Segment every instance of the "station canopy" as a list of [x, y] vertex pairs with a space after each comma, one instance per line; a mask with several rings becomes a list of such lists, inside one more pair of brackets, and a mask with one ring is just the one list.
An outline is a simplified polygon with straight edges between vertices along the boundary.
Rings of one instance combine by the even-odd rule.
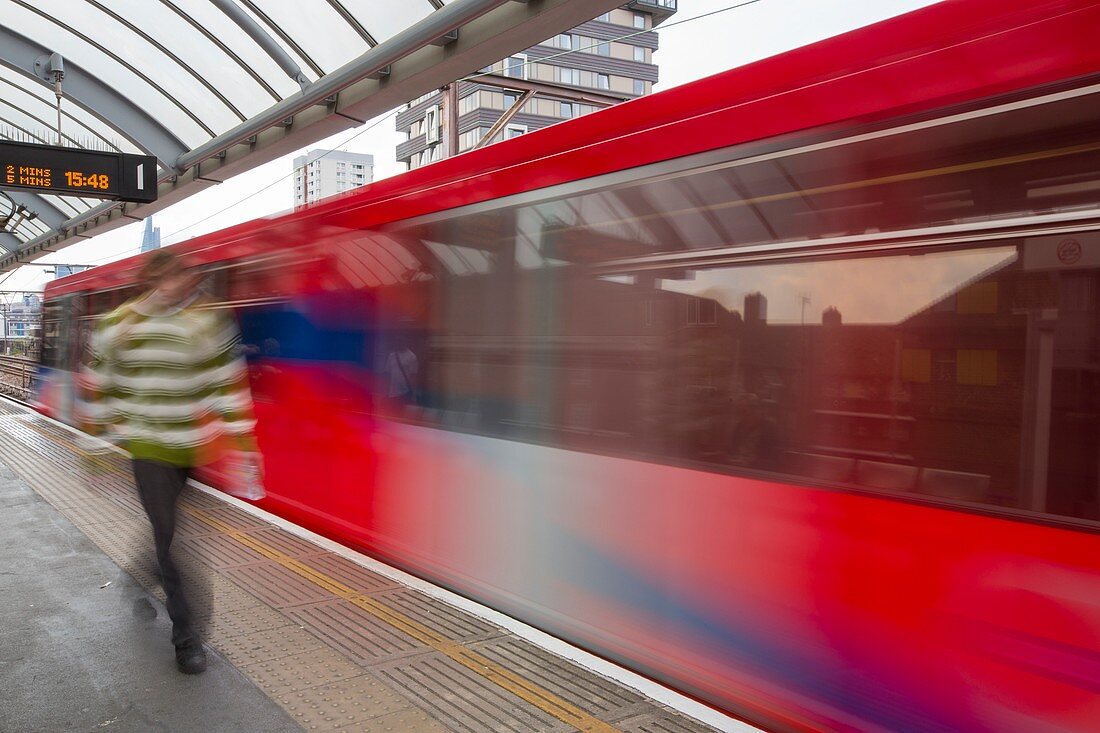
[[[509, 0], [0, 0], [0, 139], [152, 155], [158, 159], [158, 202], [140, 204], [0, 189], [0, 273], [89, 236], [144, 217], [199, 190], [367, 120], [621, 4], [621, 0], [544, 0], [531, 4]], [[61, 136], [58, 140], [57, 70], [61, 70]]]

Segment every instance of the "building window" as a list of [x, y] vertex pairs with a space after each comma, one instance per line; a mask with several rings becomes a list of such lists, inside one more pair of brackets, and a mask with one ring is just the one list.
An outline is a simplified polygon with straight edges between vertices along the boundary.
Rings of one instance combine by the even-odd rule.
[[511, 91], [505, 91], [503, 95], [504, 105], [504, 109], [507, 110], [517, 103], [519, 99], [519, 94]]
[[604, 41], [598, 43], [596, 47], [596, 54], [604, 56], [610, 56], [611, 50], [610, 42]]
[[486, 132], [486, 128], [476, 128], [463, 133], [460, 137], [460, 150], [468, 150], [473, 148], [482, 138]]
[[520, 124], [508, 124], [505, 129], [504, 138], [506, 140], [515, 138], [527, 133], [528, 129], [526, 125]]
[[559, 48], [568, 50], [572, 49], [572, 36], [569, 34], [559, 34], [556, 38], [556, 44]]
[[927, 383], [931, 382], [932, 366], [932, 354], [930, 349], [903, 348], [901, 352], [901, 378], [903, 382], [918, 383]]
[[597, 88], [605, 90], [610, 89], [610, 80], [608, 74], [597, 74]]
[[639, 13], [633, 13], [633, 24], [634, 28], [639, 29], [643, 29], [646, 27], [645, 16]]
[[717, 322], [717, 314], [715, 300], [695, 298], [687, 302], [687, 309], [686, 320], [688, 325], [715, 325]]
[[932, 374], [932, 378], [937, 382], [945, 382], [950, 383], [956, 381], [956, 352], [948, 350], [937, 350], [933, 353]]
[[527, 79], [527, 67], [526, 69], [527, 58], [526, 54], [515, 54], [507, 59], [506, 64], [505, 75], [514, 78]]
[[635, 46], [633, 50], [634, 60], [638, 62], [646, 62], [646, 48], [639, 46]]
[[956, 296], [956, 311], [960, 314], [996, 314], [998, 310], [998, 284], [996, 280], [990, 281], [975, 283], [959, 291]]
[[578, 69], [570, 68], [564, 68], [558, 67], [558, 79], [561, 84], [581, 85], [580, 72]]
[[958, 384], [967, 385], [996, 386], [998, 382], [997, 377], [997, 351], [986, 349], [958, 349], [956, 359], [956, 376]]
[[611, 22], [611, 12], [606, 12], [600, 15], [595, 19], [604, 22]]
[[643, 80], [635, 79], [633, 81], [633, 88], [634, 94], [639, 95], [644, 95], [646, 91], [645, 87], [645, 83]]
[[428, 142], [435, 142], [440, 139], [439, 120], [439, 107], [432, 107], [427, 110], [424, 120], [426, 138]]
[[565, 118], [571, 118], [574, 116], [574, 112], [573, 103], [563, 102], [560, 107], [560, 115]]

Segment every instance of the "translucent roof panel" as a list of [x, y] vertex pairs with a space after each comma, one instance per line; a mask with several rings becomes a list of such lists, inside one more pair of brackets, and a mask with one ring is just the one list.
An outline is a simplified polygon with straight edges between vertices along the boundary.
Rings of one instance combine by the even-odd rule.
[[[62, 54], [65, 60], [81, 67], [112, 88], [122, 90], [148, 113], [172, 130], [185, 144], [194, 147], [216, 135], [214, 131], [205, 127], [185, 101], [174, 98], [169, 92], [156, 86], [142, 76], [144, 72], [127, 66], [118, 59], [106, 54], [103, 49], [66, 29], [55, 18], [48, 18], [20, 5], [0, 5], [0, 24], [19, 29], [22, 34], [41, 40], [41, 45]], [[188, 94], [193, 105], [195, 98]], [[146, 61], [142, 66], [153, 65]]]
[[[253, 73], [257, 83], [268, 87], [280, 98], [285, 98], [298, 91], [300, 87], [283, 72], [276, 61], [241, 28], [229, 20], [224, 13], [208, 0], [162, 0], [166, 7], [190, 24], [211, 34], [237, 60]], [[303, 71], [309, 76], [309, 70], [303, 67]], [[133, 0], [140, 4], [144, 0]]]
[[[57, 109], [52, 83], [36, 75], [33, 67], [36, 57], [60, 52], [66, 69], [62, 106], [62, 145], [156, 155], [170, 168], [179, 156], [200, 147], [302, 90], [298, 77], [313, 83], [445, 6], [444, 0], [0, 0], [0, 138], [56, 144]], [[44, 215], [9, 232], [25, 243], [49, 231], [41, 219], [74, 218], [103, 203], [99, 200], [22, 192], [25, 201], [38, 202]], [[161, 169], [161, 181], [174, 173]]]
[[[289, 2], [282, 0], [253, 0], [252, 4], [264, 20], [282, 29], [293, 43], [293, 49], [325, 73], [331, 72], [365, 52], [370, 46], [360, 33], [343, 18], [336, 7], [337, 3], [326, 0], [296, 0]], [[374, 11], [357, 16], [373, 26], [374, 15], [378, 14], [380, 9], [396, 4], [404, 4], [407, 1], [369, 3]]]
[[[124, 137], [115, 129], [89, 111], [69, 101], [62, 103], [63, 132], [79, 142], [79, 146], [101, 150], [118, 150], [129, 153], [143, 152], [136, 143]], [[52, 90], [41, 84], [5, 67], [0, 66], [0, 97], [40, 117], [47, 119], [52, 130], [56, 124], [56, 101]]]
[[[150, 44], [179, 60], [167, 68], [177, 73], [183, 71], [210, 86], [228, 104], [247, 117], [257, 114], [279, 99], [279, 92], [269, 88], [248, 66], [244, 60], [236, 57], [233, 51], [216, 36], [208, 33], [176, 12], [167, 4], [145, 0], [115, 0], [110, 4], [132, 25], [136, 17], [142, 20], [141, 29], [148, 41], [139, 47], [139, 51], [148, 52]], [[292, 83], [290, 88], [284, 87], [283, 94], [292, 93], [296, 88]], [[264, 69], [265, 73], [281, 73], [276, 69]], [[105, 18], [107, 11], [100, 11]]]
[[401, 0], [397, 2], [379, 2], [375, 0], [339, 0], [345, 9], [359, 18], [370, 20], [364, 24], [374, 38], [379, 43], [395, 35], [430, 14], [436, 8], [427, 0]]

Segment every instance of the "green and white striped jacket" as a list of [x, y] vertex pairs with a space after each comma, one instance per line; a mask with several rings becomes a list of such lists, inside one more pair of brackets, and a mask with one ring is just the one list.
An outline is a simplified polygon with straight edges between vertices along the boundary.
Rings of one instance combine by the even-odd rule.
[[237, 450], [254, 450], [254, 420], [246, 365], [238, 353], [239, 332], [233, 320], [217, 310], [195, 307], [191, 302], [163, 312], [146, 312], [143, 297], [120, 306], [101, 320], [90, 340], [87, 367], [84, 372], [84, 419], [89, 432], [114, 434], [136, 459], [153, 460], [177, 466], [198, 466], [216, 459], [228, 441]]

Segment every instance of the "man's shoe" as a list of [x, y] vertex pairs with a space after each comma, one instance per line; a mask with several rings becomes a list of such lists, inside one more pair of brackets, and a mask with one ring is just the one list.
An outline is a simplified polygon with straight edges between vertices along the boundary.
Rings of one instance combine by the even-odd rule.
[[199, 674], [206, 670], [207, 663], [205, 653], [200, 644], [193, 644], [176, 649], [176, 660], [178, 669], [185, 674]]

